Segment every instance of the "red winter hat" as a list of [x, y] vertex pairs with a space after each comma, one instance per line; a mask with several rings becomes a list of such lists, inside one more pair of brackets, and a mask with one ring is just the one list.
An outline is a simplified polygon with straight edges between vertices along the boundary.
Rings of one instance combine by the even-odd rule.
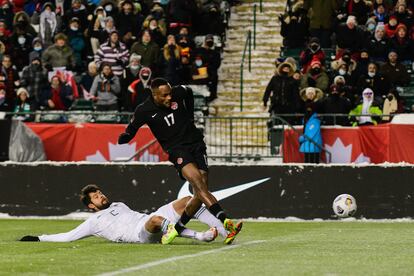
[[321, 63], [319, 59], [319, 57], [318, 59], [315, 55], [312, 59], [312, 60], [310, 64], [310, 68], [313, 68], [317, 66], [317, 67], [321, 67]]

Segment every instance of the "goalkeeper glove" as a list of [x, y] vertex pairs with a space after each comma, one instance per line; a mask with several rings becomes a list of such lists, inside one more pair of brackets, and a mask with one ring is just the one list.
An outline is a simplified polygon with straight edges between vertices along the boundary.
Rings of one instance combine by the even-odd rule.
[[24, 241], [28, 242], [26, 241], [32, 242], [36, 242], [40, 241], [39, 237], [35, 236], [33, 236], [27, 235], [29, 236], [25, 236], [20, 239], [20, 241]]

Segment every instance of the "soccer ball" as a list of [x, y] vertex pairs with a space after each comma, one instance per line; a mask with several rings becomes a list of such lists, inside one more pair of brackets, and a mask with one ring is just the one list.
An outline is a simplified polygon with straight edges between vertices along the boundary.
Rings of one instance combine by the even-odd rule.
[[354, 197], [348, 194], [342, 194], [338, 196], [337, 196], [333, 202], [333, 210], [336, 215], [341, 218], [345, 218], [354, 215], [357, 209], [357, 206], [356, 201]]

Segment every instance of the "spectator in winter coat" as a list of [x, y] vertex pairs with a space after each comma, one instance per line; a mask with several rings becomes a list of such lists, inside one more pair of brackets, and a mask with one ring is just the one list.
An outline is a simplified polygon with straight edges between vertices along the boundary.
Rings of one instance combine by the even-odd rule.
[[303, 48], [306, 42], [309, 35], [309, 21], [306, 10], [303, 9], [303, 2], [299, 1], [292, 6], [291, 12], [287, 13], [279, 18], [281, 25], [281, 34], [284, 38], [283, 45], [289, 48]]
[[73, 101], [73, 95], [72, 88], [68, 85], [63, 82], [57, 75], [56, 75], [51, 78], [50, 86], [42, 90], [40, 98], [41, 105], [48, 109], [53, 110], [68, 110], [71, 105]]
[[95, 77], [95, 78], [90, 91], [92, 95], [96, 97], [95, 100], [96, 101], [95, 105], [97, 111], [105, 111], [118, 110], [118, 95], [120, 95], [121, 90], [120, 81], [118, 77], [112, 73], [111, 65], [104, 63], [101, 66], [101, 73]]
[[[131, 54], [133, 53], [137, 54], [141, 56], [141, 64], [146, 67], [150, 67], [153, 73], [158, 72], [158, 68], [160, 57], [160, 50], [158, 45], [154, 42], [152, 40], [149, 30], [144, 30], [142, 33], [141, 40], [133, 44], [131, 48]], [[157, 73], [154, 74], [157, 75]]]
[[134, 111], [136, 107], [145, 101], [151, 94], [149, 83], [151, 79], [151, 71], [149, 67], [143, 67], [139, 72], [138, 79], [134, 80], [128, 87], [125, 105], [125, 109], [128, 111]]
[[300, 113], [306, 114], [305, 115], [305, 122], [313, 113], [317, 112], [320, 112], [321, 102], [321, 101], [324, 97], [324, 95], [323, 91], [317, 88], [313, 87], [308, 87], [300, 90], [299, 95], [301, 100], [300, 103]]
[[[377, 115], [382, 115], [382, 112], [378, 105], [374, 100], [374, 93], [371, 88], [366, 88], [362, 93], [362, 103], [357, 106], [357, 107], [350, 111], [349, 116], [353, 126], [370, 125], [377, 125], [381, 118], [381, 117]], [[354, 115], [359, 115], [358, 117]]]
[[356, 62], [356, 66], [351, 75], [351, 81], [350, 85], [355, 86], [358, 80], [361, 75], [367, 72], [368, 65], [370, 61], [371, 60], [367, 49], [364, 48], [360, 50], [360, 54], [358, 58], [358, 62]]
[[[330, 93], [327, 97], [322, 100], [320, 108], [320, 113], [325, 114], [349, 114], [352, 106], [351, 102], [346, 96], [345, 98], [345, 93], [342, 93], [337, 85], [333, 84], [330, 88]], [[328, 116], [330, 117], [323, 117], [323, 121], [325, 125], [340, 125], [345, 126], [349, 124], [348, 118], [343, 116], [339, 117], [335, 117]]]
[[59, 33], [54, 37], [55, 43], [50, 46], [43, 52], [42, 57], [42, 62], [45, 68], [51, 71], [54, 67], [65, 67], [67, 71], [74, 69], [76, 65], [75, 57], [72, 49], [67, 44], [67, 36], [61, 33]]
[[161, 29], [158, 23], [158, 22], [159, 21], [154, 18], [153, 18], [149, 20], [149, 24], [148, 28], [151, 36], [151, 40], [155, 42], [160, 48], [164, 46], [166, 42], [166, 40], [165, 31]]
[[[300, 136], [299, 139], [300, 146], [299, 151], [304, 153], [304, 163], [314, 163], [318, 164], [320, 161], [320, 153], [323, 146], [322, 140], [321, 129], [320, 130], [321, 124], [320, 120], [317, 116], [317, 114], [310, 106], [305, 113], [303, 135]], [[316, 100], [317, 102], [317, 94], [314, 87], [308, 87], [305, 91], [306, 101], [309, 106], [313, 105]]]
[[[291, 64], [287, 62], [284, 62], [279, 65], [277, 69], [277, 73], [272, 77], [266, 88], [265, 92], [263, 96], [263, 104], [265, 109], [267, 110], [269, 98], [270, 100], [270, 106], [268, 109], [270, 114], [292, 114], [297, 112], [299, 107], [299, 91], [297, 82], [291, 76], [295, 73]], [[284, 119], [289, 119], [292, 123], [291, 116]]]
[[84, 71], [85, 66], [84, 61], [86, 57], [84, 50], [85, 50], [86, 46], [84, 37], [82, 32], [80, 28], [80, 21], [78, 18], [74, 17], [70, 20], [69, 29], [67, 30], [68, 42], [74, 53], [75, 61], [76, 65], [74, 69], [76, 70], [74, 71], [80, 72]]
[[374, 10], [373, 15], [376, 22], [385, 24], [388, 20], [388, 15], [385, 8], [384, 4], [378, 4]]
[[215, 47], [214, 42], [214, 37], [211, 33], [205, 36], [205, 37], [203, 46], [195, 50], [195, 55], [201, 56], [203, 60], [207, 66], [208, 80], [208, 87], [210, 92], [210, 96], [209, 101], [211, 101], [217, 98], [218, 70], [221, 64], [221, 58], [220, 54], [218, 50], [213, 47]]
[[30, 33], [23, 33], [23, 30], [19, 29], [16, 29], [9, 39], [10, 44], [8, 50], [16, 67], [18, 71], [21, 71], [23, 67], [29, 63], [29, 53], [31, 52], [31, 48], [33, 37]]
[[412, 42], [409, 39], [407, 33], [407, 28], [404, 24], [399, 24], [397, 27], [395, 36], [391, 39], [391, 48], [395, 50], [398, 56], [400, 61], [404, 64], [410, 64], [413, 58], [414, 54], [411, 52], [413, 48]]
[[[18, 120], [25, 121], [33, 121], [34, 119], [34, 115], [30, 113], [34, 111], [33, 105], [31, 104], [30, 97], [28, 91], [24, 88], [22, 87], [17, 90], [16, 95], [17, 93], [17, 99], [16, 104], [14, 110], [15, 113], [20, 113], [22, 114], [17, 114], [13, 116], [13, 118]], [[25, 113], [29, 113], [30, 114], [23, 114]]]
[[[13, 110], [15, 105], [16, 99], [16, 95], [15, 91], [18, 86], [19, 88], [20, 82], [20, 78], [17, 69], [13, 66], [11, 58], [12, 57], [8, 55], [4, 55], [3, 57], [1, 70], [2, 74], [5, 78], [3, 82], [5, 84], [6, 96], [6, 100], [8, 101], [9, 105]], [[0, 79], [1, 81], [1, 76]]]
[[139, 73], [141, 68], [142, 68], [140, 61], [141, 61], [141, 57], [140, 56], [136, 54], [132, 54], [130, 57], [128, 66], [126, 67], [123, 76], [122, 74], [121, 85], [121, 90], [120, 103], [123, 105], [121, 106], [123, 110], [130, 110], [128, 109], [127, 108], [127, 97], [129, 97], [130, 91], [129, 93], [128, 88], [132, 82], [136, 81], [139, 77]]
[[319, 41], [319, 39], [315, 37], [313, 37], [309, 40], [308, 47], [300, 53], [300, 64], [302, 68], [302, 73], [306, 73], [310, 64], [315, 57], [323, 64], [324, 64], [325, 57], [325, 53], [324, 52], [321, 48]]
[[28, 15], [23, 11], [16, 13], [13, 19], [13, 31], [15, 32], [19, 31], [17, 32], [24, 34], [29, 34], [33, 37], [37, 37], [37, 33], [33, 27], [30, 23], [30, 19]]
[[376, 94], [379, 98], [386, 94], [390, 88], [390, 83], [387, 78], [380, 73], [376, 64], [371, 62], [368, 65], [367, 71], [362, 75], [359, 78], [356, 85], [355, 98], [359, 98], [365, 88], [369, 88], [374, 91], [376, 91]]
[[[95, 10], [89, 23], [87, 31], [87, 35], [90, 39], [90, 44], [92, 49], [92, 53], [95, 54], [98, 49], [100, 45], [99, 38], [100, 38], [99, 34], [102, 30], [106, 28], [106, 21], [105, 23], [106, 14], [103, 8], [104, 7], [98, 6]], [[105, 41], [104, 39], [102, 43]]]
[[142, 14], [138, 12], [135, 12], [135, 8], [133, 2], [130, 0], [126, 0], [121, 3], [121, 9], [119, 14], [117, 18], [115, 19], [121, 41], [126, 44], [128, 48], [129, 48], [139, 35], [139, 31], [140, 31], [139, 27], [143, 25], [144, 18]]
[[32, 44], [32, 50], [29, 55], [29, 61], [31, 56], [37, 56], [41, 57], [44, 50], [44, 48], [40, 38], [37, 37], [33, 39]]
[[310, 35], [313, 37], [318, 37], [321, 42], [321, 46], [324, 48], [328, 48], [331, 47], [331, 43], [330, 38], [332, 32], [333, 26], [333, 19], [338, 6], [337, 0], [323, 0], [325, 1], [317, 0], [306, 0], [305, 3], [305, 10], [311, 10], [310, 17]]
[[87, 96], [87, 95], [88, 94], [84, 95], [84, 92], [89, 93], [93, 83], [95, 77], [97, 76], [98, 72], [96, 64], [94, 61], [93, 61], [88, 64], [88, 71], [82, 74], [81, 79], [79, 83], [79, 86], [80, 90], [78, 90], [83, 92], [82, 95]]
[[399, 23], [397, 18], [395, 15], [391, 15], [393, 16], [390, 16], [388, 23], [384, 25], [384, 27], [385, 33], [387, 38], [391, 38], [394, 37], [395, 33], [396, 33], [396, 29]]
[[337, 47], [338, 47], [337, 51], [340, 55], [343, 50], [348, 49], [353, 53], [358, 52], [362, 45], [362, 32], [360, 28], [358, 28], [357, 23], [355, 16], [349, 15], [346, 21], [346, 23], [342, 23], [337, 27], [336, 34]]
[[308, 71], [302, 78], [300, 87], [302, 88], [311, 87], [315, 87], [320, 89], [324, 92], [328, 90], [329, 84], [329, 78], [325, 71], [323, 69], [320, 61], [315, 57], [312, 61], [308, 70]]
[[53, 44], [53, 38], [59, 28], [57, 18], [55, 13], [54, 8], [51, 2], [47, 2], [42, 6], [42, 11], [40, 15], [39, 28], [39, 36], [42, 41], [42, 44], [46, 47], [48, 47]]
[[100, 46], [95, 56], [95, 64], [99, 67], [104, 63], [109, 64], [111, 67], [114, 75], [119, 76], [123, 74], [124, 67], [128, 63], [129, 59], [129, 55], [128, 50], [125, 45], [125, 44], [119, 41], [119, 36], [117, 31], [112, 31], [108, 40], [108, 41]]
[[47, 72], [42, 66], [40, 57], [33, 55], [31, 58], [30, 64], [23, 69], [20, 84], [23, 87], [27, 88], [28, 91], [32, 100], [32, 104], [34, 104], [36, 110], [40, 103], [40, 95], [42, 90], [47, 86], [48, 82], [48, 77]]
[[372, 61], [381, 62], [385, 62], [389, 49], [390, 45], [388, 40], [385, 36], [385, 32], [384, 25], [380, 24], [376, 27], [373, 37], [372, 37], [367, 41], [366, 46]]
[[388, 62], [382, 65], [380, 69], [380, 73], [386, 77], [390, 82], [393, 87], [398, 86], [406, 86], [408, 85], [410, 81], [410, 77], [405, 66], [401, 64], [398, 60], [398, 54], [393, 50], [389, 52], [388, 58]]
[[180, 46], [176, 44], [175, 37], [174, 35], [169, 35], [167, 40], [167, 44], [163, 46], [163, 56], [165, 64], [165, 77], [171, 85], [177, 85], [181, 83], [180, 81], [179, 71], [181, 63], [180, 62], [181, 47]]

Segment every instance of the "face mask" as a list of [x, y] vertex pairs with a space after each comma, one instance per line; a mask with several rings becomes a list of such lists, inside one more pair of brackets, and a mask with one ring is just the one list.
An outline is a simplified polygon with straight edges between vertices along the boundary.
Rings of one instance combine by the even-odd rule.
[[111, 5], [107, 5], [106, 7], [105, 5], [105, 11], [110, 12], [112, 11], [113, 7]]
[[387, 98], [390, 102], [391, 101], [394, 99], [394, 96], [392, 95], [388, 95]]
[[374, 30], [376, 26], [374, 24], [370, 24], [367, 26], [367, 30], [371, 32], [374, 31]]
[[25, 37], [21, 36], [19, 37], [18, 38], [18, 43], [21, 44], [21, 45], [25, 43], [26, 39]]
[[42, 47], [34, 47], [34, 50], [37, 51], [41, 51], [42, 49]]
[[202, 64], [202, 60], [196, 60], [195, 62], [196, 66], [200, 67], [203, 63]]
[[40, 64], [36, 63], [33, 63], [32, 65], [35, 70], [36, 68], [36, 70], [40, 68]]
[[314, 51], [318, 50], [319, 46], [317, 45], [311, 45], [311, 47], [310, 48]]
[[78, 28], [76, 27], [71, 27], [69, 28], [73, 31], [78, 31]]
[[375, 76], [375, 72], [368, 72], [368, 76], [372, 78], [373, 77]]
[[311, 70], [311, 74], [315, 75], [318, 74], [319, 74], [321, 69], [317, 67], [312, 69]]
[[342, 57], [343, 61], [348, 62], [350, 61], [350, 57], [348, 56], [344, 56]]
[[339, 72], [340, 75], [345, 75], [346, 74], [346, 70], [342, 69], [340, 69]]
[[150, 30], [154, 30], [158, 27], [155, 25], [151, 25], [149, 26]]
[[360, 61], [365, 62], [369, 60], [370, 59], [366, 57], [362, 57], [361, 56]]
[[130, 66], [132, 70], [133, 68], [135, 70], [139, 68], [141, 66], [137, 65], [132, 65]]
[[214, 45], [214, 41], [207, 41], [206, 44], [209, 48], [213, 47]]

